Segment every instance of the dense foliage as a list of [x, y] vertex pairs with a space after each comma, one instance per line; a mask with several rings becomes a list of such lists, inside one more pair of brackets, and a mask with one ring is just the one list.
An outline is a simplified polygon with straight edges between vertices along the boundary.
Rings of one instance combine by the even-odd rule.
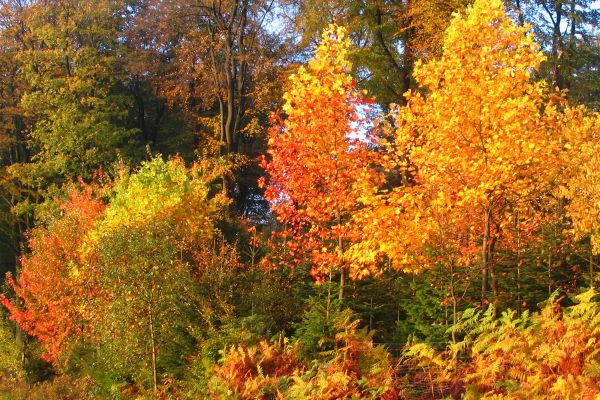
[[413, 0], [409, 1], [186, 1], [0, 0], [0, 270], [8, 271], [0, 297], [0, 399], [48, 399], [497, 399], [501, 398], [600, 399], [600, 300], [597, 293], [600, 246], [600, 151], [598, 10], [592, 1]]

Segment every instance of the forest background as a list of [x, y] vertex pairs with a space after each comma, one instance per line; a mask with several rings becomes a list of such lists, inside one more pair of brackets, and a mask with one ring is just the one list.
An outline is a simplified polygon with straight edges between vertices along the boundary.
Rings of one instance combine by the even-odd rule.
[[327, 0], [96, 0], [0, 0], [0, 268], [2, 283], [0, 322], [0, 396], [7, 399], [184, 398], [257, 399], [367, 399], [513, 398], [600, 399], [600, 308], [596, 292], [600, 246], [600, 46], [598, 5], [591, 0]]

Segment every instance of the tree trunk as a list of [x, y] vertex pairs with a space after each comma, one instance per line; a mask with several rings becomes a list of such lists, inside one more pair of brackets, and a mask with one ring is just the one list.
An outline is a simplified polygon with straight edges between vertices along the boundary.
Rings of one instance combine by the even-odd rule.
[[[377, 41], [380, 47], [388, 61], [388, 65], [394, 69], [394, 73], [399, 75], [404, 85], [399, 91], [387, 84], [388, 89], [393, 93], [395, 98], [394, 103], [401, 105], [406, 105], [406, 99], [403, 94], [409, 89], [407, 82], [407, 76], [410, 78], [411, 73], [410, 68], [406, 62], [402, 63], [397, 60], [394, 54], [390, 49], [388, 44], [386, 42], [381, 29], [375, 31]], [[382, 11], [381, 7], [376, 6], [375, 21], [378, 26], [382, 26], [384, 24]], [[404, 41], [407, 42], [408, 38]], [[406, 48], [406, 42], [405, 44], [405, 50]]]
[[552, 86], [562, 88], [564, 86], [561, 62], [563, 48], [561, 28], [562, 22], [562, 5], [561, 1], [555, 1], [555, 14], [553, 20], [552, 48], [553, 78]]
[[495, 252], [495, 247], [497, 243], [498, 233], [500, 228], [498, 224], [496, 224], [494, 234], [490, 231], [488, 241], [489, 242], [488, 249], [488, 267], [490, 274], [490, 285], [492, 292], [493, 301], [496, 301], [498, 297], [498, 283], [496, 277], [495, 262], [494, 258]]
[[594, 285], [594, 269], [593, 256], [594, 254], [592, 249], [590, 249], [589, 264], [589, 271], [590, 283], [590, 287], [593, 287]]
[[[404, 35], [404, 48], [403, 63], [404, 69], [403, 82], [404, 90], [407, 91], [410, 89], [411, 79], [413, 73], [415, 60], [415, 56], [412, 42], [414, 34], [414, 29], [407, 29]], [[406, 100], [405, 99], [399, 104], [405, 104]], [[412, 23], [409, 20], [408, 23]]]
[[342, 301], [344, 296], [345, 276], [345, 272], [343, 266], [340, 270], [340, 284], [338, 297], [340, 301]]
[[481, 271], [482, 275], [481, 296], [482, 307], [487, 309], [486, 301], [486, 297], [489, 291], [489, 250], [490, 228], [490, 209], [486, 208], [484, 211], [484, 228], [482, 244], [482, 264]]
[[149, 325], [151, 345], [151, 361], [152, 365], [153, 385], [154, 391], [156, 394], [158, 390], [157, 367], [156, 341], [155, 335], [154, 326], [154, 318], [152, 310], [152, 306], [151, 302], [148, 306], [148, 311]]
[[516, 266], [517, 270], [517, 297], [518, 307], [521, 308], [521, 266], [520, 243], [520, 236], [519, 213], [517, 212], [516, 218], [517, 240], [516, 246], [517, 260]]
[[145, 105], [142, 93], [141, 92], [139, 83], [136, 79], [131, 90], [137, 106], [137, 126], [142, 136], [143, 141], [145, 142], [148, 140], [148, 136], [145, 121], [146, 118]]
[[454, 267], [453, 263], [451, 261], [450, 265], [451, 281], [451, 292], [453, 311], [453, 322], [451, 334], [453, 344], [456, 344], [457, 341], [456, 338], [457, 312], [457, 298], [455, 290]]
[[[344, 296], [345, 278], [345, 272], [343, 262], [343, 240], [340, 232], [338, 236], [338, 250], [340, 262], [341, 262], [340, 267], [340, 282], [339, 293], [338, 297], [341, 302]], [[342, 226], [341, 225], [341, 218], [340, 213], [338, 208], [337, 215], [338, 227]]]
[[516, 5], [518, 16], [519, 25], [522, 27], [524, 26], [525, 22], [524, 14], [520, 0], [516, 0]]
[[156, 144], [158, 137], [158, 132], [160, 124], [166, 108], [165, 104], [162, 101], [158, 100], [156, 102], [156, 113], [152, 125], [151, 134], [150, 138], [153, 145], [157, 145]]

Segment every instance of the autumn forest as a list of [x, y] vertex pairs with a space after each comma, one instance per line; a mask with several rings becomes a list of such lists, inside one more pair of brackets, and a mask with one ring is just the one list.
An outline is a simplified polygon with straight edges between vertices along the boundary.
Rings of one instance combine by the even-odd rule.
[[281, 399], [368, 399], [377, 400], [416, 399], [600, 399], [600, 79], [600, 3], [585, 0], [0, 0], [0, 399]]

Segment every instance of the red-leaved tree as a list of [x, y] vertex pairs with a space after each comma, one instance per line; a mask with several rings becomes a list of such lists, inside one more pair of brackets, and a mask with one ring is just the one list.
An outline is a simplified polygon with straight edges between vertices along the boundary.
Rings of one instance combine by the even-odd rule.
[[352, 214], [358, 210], [359, 193], [356, 189], [360, 181], [377, 179], [370, 160], [374, 153], [368, 146], [374, 142], [363, 117], [368, 111], [369, 101], [362, 91], [356, 90], [356, 82], [349, 74], [351, 66], [346, 58], [349, 44], [343, 28], [332, 26], [325, 32], [312, 60], [291, 77], [290, 89], [284, 96], [284, 119], [277, 118], [275, 126], [269, 131], [268, 158], [263, 158], [262, 165], [270, 177], [264, 196], [270, 201], [273, 210], [284, 228], [280, 234], [285, 237], [284, 256], [281, 262], [286, 264], [308, 262], [311, 266], [311, 273], [318, 281], [333, 273], [340, 273], [340, 298], [343, 298], [344, 272], [348, 268], [352, 277], [359, 277], [366, 273], [362, 268], [350, 264], [344, 257], [344, 251], [356, 238], [356, 231], [349, 222]]
[[2, 304], [10, 311], [11, 317], [25, 332], [41, 341], [45, 352], [42, 357], [47, 361], [60, 365], [61, 355], [67, 355], [73, 339], [91, 331], [91, 314], [92, 301], [99, 297], [99, 288], [95, 278], [94, 255], [82, 251], [81, 246], [87, 233], [103, 213], [106, 206], [99, 199], [95, 198], [93, 187], [84, 185], [82, 189], [72, 188], [66, 201], [60, 203], [60, 215], [56, 217], [46, 226], [38, 227], [31, 232], [29, 252], [21, 261], [21, 269], [16, 279], [8, 275], [8, 281], [15, 293], [14, 300], [1, 295]]

